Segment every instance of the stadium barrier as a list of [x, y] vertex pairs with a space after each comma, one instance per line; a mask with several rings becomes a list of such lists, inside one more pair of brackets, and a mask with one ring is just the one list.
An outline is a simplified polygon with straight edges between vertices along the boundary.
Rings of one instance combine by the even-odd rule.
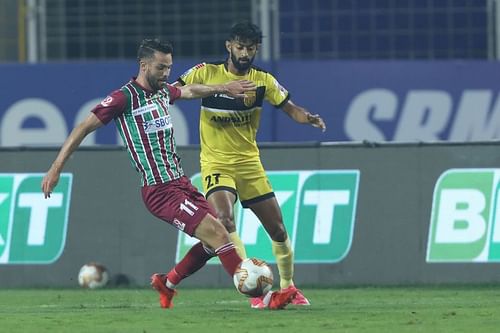
[[[460, 142], [465, 141], [484, 141], [500, 139], [500, 108], [498, 86], [500, 63], [492, 61], [325, 61], [281, 60], [277, 62], [259, 62], [258, 66], [273, 73], [290, 94], [293, 101], [314, 113], [320, 113], [328, 126], [326, 133], [291, 121], [287, 114], [276, 109], [264, 102], [258, 136], [260, 142], [280, 142], [327, 141], [336, 142], [370, 140], [383, 142], [434, 141]], [[137, 70], [136, 61], [110, 62], [89, 62], [76, 63], [0, 64], [0, 71], [4, 79], [0, 83], [0, 91], [8, 91], [0, 100], [0, 147], [17, 147], [38, 145], [60, 146], [71, 129], [86, 117], [91, 109], [102, 101], [108, 93], [124, 85]], [[199, 118], [200, 100], [176, 101], [169, 110], [176, 128], [176, 140], [179, 145], [199, 145]], [[103, 145], [121, 145], [121, 140], [114, 126], [107, 126], [88, 136], [82, 144], [86, 146]], [[176, 59], [170, 77], [172, 81], [200, 60]], [[47, 84], [47, 77], [52, 82], [66, 82], [68, 73], [78, 79], [54, 89], [52, 84]], [[28, 80], [34, 89], [26, 89], [25, 84]]]
[[[495, 283], [499, 281], [498, 266], [500, 259], [500, 220], [496, 211], [500, 204], [500, 156], [496, 142], [460, 143], [322, 143], [262, 145], [261, 150], [262, 159], [282, 208], [286, 225], [295, 248], [296, 261], [295, 280], [298, 285], [322, 286], [469, 283]], [[141, 200], [139, 176], [130, 166], [124, 149], [105, 148], [83, 148], [75, 152], [67, 164], [59, 186], [50, 200], [45, 200], [40, 190], [41, 177], [57, 154], [57, 149], [42, 148], [0, 149], [0, 284], [2, 288], [19, 287], [75, 287], [79, 267], [90, 261], [98, 261], [108, 267], [113, 285], [147, 286], [151, 273], [167, 271], [192, 241], [147, 212]], [[237, 220], [249, 253], [273, 262], [267, 237], [251, 213], [237, 209]], [[213, 263], [183, 282], [187, 286], [230, 286], [231, 281], [220, 265]], [[199, 182], [199, 149], [195, 146], [179, 148], [184, 169], [195, 183]]]

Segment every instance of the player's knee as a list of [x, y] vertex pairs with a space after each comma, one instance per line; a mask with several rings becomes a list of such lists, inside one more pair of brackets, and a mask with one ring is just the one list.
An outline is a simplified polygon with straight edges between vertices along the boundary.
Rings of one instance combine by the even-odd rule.
[[207, 216], [199, 225], [195, 232], [195, 236], [203, 242], [213, 248], [216, 248], [229, 242], [229, 237], [228, 233], [222, 223], [218, 220], [212, 216]]
[[287, 238], [287, 233], [283, 223], [278, 223], [274, 225], [274, 227], [270, 230], [269, 231], [269, 235], [272, 240], [278, 242], [284, 242]]
[[221, 222], [215, 219], [214, 219], [212, 223], [211, 224], [211, 235], [210, 233], [211, 243], [212, 243], [214, 248], [218, 247], [227, 243], [230, 241], [229, 238], [228, 232], [224, 226]]
[[234, 216], [224, 213], [219, 213], [218, 215], [218, 219], [229, 233], [234, 232], [236, 229], [234, 221]]

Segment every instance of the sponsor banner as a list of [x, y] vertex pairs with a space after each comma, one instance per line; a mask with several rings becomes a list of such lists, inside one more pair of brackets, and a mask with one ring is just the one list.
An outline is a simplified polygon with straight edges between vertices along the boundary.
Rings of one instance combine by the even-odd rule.
[[[294, 123], [284, 112], [278, 112], [266, 102], [257, 139], [266, 142], [279, 141], [291, 142], [314, 141], [394, 141], [398, 142], [419, 141], [476, 141], [500, 139], [500, 104], [497, 79], [500, 75], [500, 63], [485, 61], [432, 61], [301, 61], [284, 60], [274, 63], [259, 62], [258, 66], [273, 73], [281, 85], [289, 91], [294, 102], [322, 115], [329, 129], [324, 134], [315, 128]], [[27, 64], [0, 64], [3, 79], [0, 83], [0, 91], [9, 91], [0, 100], [0, 146], [61, 145], [71, 129], [88, 115], [89, 111], [111, 92], [126, 83], [137, 70], [137, 64], [132, 61], [115, 63]], [[171, 110], [177, 143], [181, 145], [199, 143], [198, 133], [200, 100], [183, 101], [176, 101]], [[121, 145], [121, 140], [112, 123], [89, 135], [82, 145], [108, 144]], [[182, 59], [176, 62], [169, 81], [173, 81], [184, 71], [199, 61]], [[53, 83], [67, 82], [68, 72], [76, 79], [55, 89]], [[37, 88], [26, 90], [26, 82]], [[248, 95], [246, 102], [250, 103], [253, 97]], [[315, 82], [304, 86], [303, 82]]]
[[[30, 65], [16, 64], [0, 64], [0, 68], [10, 79], [15, 80], [12, 84], [0, 83], [0, 89], [9, 92], [0, 98], [0, 147], [33, 146], [60, 146], [73, 128], [87, 117], [91, 109], [102, 102], [107, 103], [106, 96], [128, 82], [137, 72], [137, 63], [133, 61], [117, 62], [54, 63]], [[169, 110], [176, 130], [176, 140], [178, 144], [187, 144], [197, 140], [197, 131], [192, 130], [197, 128], [199, 112], [194, 112], [186, 118], [178, 106], [194, 110], [199, 107], [200, 100], [191, 100], [173, 104]], [[106, 145], [124, 145], [113, 121], [109, 124], [88, 135], [82, 143], [82, 146]], [[191, 66], [192, 62], [186, 63], [176, 62], [176, 66]], [[54, 89], [54, 83], [67, 82]], [[74, 79], [68, 82], [68, 72]], [[26, 89], [26, 81], [30, 86], [34, 89]], [[161, 124], [153, 123], [155, 129]], [[188, 120], [193, 124], [188, 127]], [[173, 72], [172, 79], [177, 77]]]
[[[333, 263], [341, 261], [349, 252], [353, 237], [360, 174], [358, 170], [323, 170], [321, 171], [268, 171], [267, 175], [272, 185], [278, 202], [281, 208], [284, 222], [292, 243], [296, 263]], [[235, 207], [235, 221], [237, 230], [246, 248], [247, 256], [262, 259], [270, 263], [275, 263], [275, 259], [272, 253], [271, 240], [257, 218], [250, 209], [243, 209], [239, 203]], [[176, 259], [177, 263], [197, 240], [179, 232]], [[191, 178], [194, 185], [201, 190], [201, 175], [198, 173]], [[219, 263], [214, 258], [211, 263]]]
[[46, 199], [40, 189], [40, 185], [44, 174], [20, 174], [0, 173], [0, 264], [49, 264], [55, 262], [61, 255], [65, 245], [71, 194], [72, 174], [68, 173], [61, 174], [60, 179], [50, 198]]
[[427, 256], [427, 262], [500, 262], [500, 199], [499, 195], [500, 189], [500, 169], [451, 169], [444, 172], [437, 181], [434, 191], [431, 218], [428, 237]]

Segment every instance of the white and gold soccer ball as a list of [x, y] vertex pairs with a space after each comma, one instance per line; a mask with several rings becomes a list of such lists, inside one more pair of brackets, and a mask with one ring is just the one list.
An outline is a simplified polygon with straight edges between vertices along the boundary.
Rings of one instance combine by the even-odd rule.
[[272, 289], [273, 279], [273, 274], [271, 269], [265, 261], [254, 258], [246, 258], [241, 263], [233, 276], [233, 281], [236, 288], [240, 293], [248, 297], [258, 297], [264, 295]]
[[78, 282], [81, 287], [86, 288], [95, 289], [104, 287], [108, 283], [109, 279], [109, 275], [106, 267], [102, 265], [97, 263], [92, 262], [84, 265], [81, 268], [78, 275]]

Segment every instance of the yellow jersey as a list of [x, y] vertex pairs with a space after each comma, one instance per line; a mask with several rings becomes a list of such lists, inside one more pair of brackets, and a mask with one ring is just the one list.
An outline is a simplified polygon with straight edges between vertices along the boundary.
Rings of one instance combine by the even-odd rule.
[[183, 85], [196, 83], [201, 84], [222, 84], [235, 80], [248, 80], [254, 82], [257, 87], [256, 91], [247, 92], [245, 98], [233, 98], [224, 94], [218, 94], [204, 98], [201, 102], [200, 125], [201, 165], [218, 163], [231, 164], [240, 163], [251, 160], [260, 159], [256, 140], [256, 136], [259, 126], [263, 100], [267, 100], [272, 105], [279, 108], [285, 104], [290, 98], [289, 92], [275, 79], [273, 75], [253, 65], [248, 73], [243, 76], [232, 74], [227, 67], [227, 61], [212, 63], [201, 63], [187, 70], [177, 81]]

